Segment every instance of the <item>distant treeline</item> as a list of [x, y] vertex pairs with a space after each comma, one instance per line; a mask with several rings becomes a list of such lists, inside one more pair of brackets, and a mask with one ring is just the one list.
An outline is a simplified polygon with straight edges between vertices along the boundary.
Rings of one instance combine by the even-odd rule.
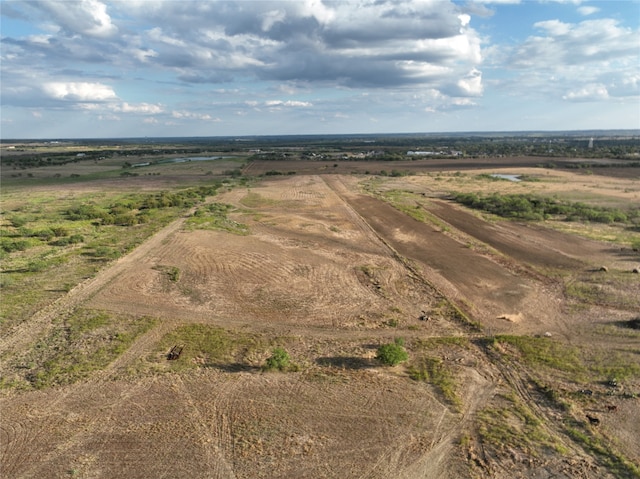
[[210, 152], [253, 155], [250, 160], [315, 159], [334, 160], [346, 155], [375, 152], [369, 156], [351, 158], [357, 160], [395, 161], [408, 159], [407, 151], [430, 151], [435, 156], [454, 156], [477, 157], [510, 157], [517, 156], [561, 158], [608, 159], [632, 160], [635, 164], [625, 164], [619, 166], [637, 166], [640, 155], [640, 136], [623, 136], [595, 137], [592, 145], [589, 137], [571, 135], [563, 136], [467, 136], [457, 135], [440, 137], [419, 135], [343, 136], [323, 136], [262, 137], [239, 139], [230, 138], [164, 141], [144, 144], [116, 140], [73, 143], [74, 152], [45, 151], [21, 153], [21, 148], [17, 147], [14, 154], [0, 157], [3, 166], [11, 166], [15, 169], [22, 169], [71, 163], [83, 160], [100, 160], [117, 157], [151, 157], [171, 154], [200, 155]]
[[624, 211], [617, 208], [611, 208], [587, 205], [579, 202], [566, 202], [540, 196], [532, 195], [511, 194], [507, 195], [494, 194], [483, 196], [473, 193], [460, 193], [453, 196], [454, 200], [469, 207], [489, 212], [502, 217], [529, 220], [541, 220], [556, 217], [570, 221], [588, 221], [602, 223], [616, 223], [636, 225], [640, 225], [640, 208], [630, 208]]

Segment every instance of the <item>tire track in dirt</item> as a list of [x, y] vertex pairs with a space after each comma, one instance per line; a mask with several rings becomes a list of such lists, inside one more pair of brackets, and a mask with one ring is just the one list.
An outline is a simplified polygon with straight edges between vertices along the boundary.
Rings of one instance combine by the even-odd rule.
[[397, 477], [411, 479], [422, 477], [431, 478], [447, 478], [452, 476], [448, 473], [447, 462], [456, 446], [455, 443], [458, 439], [464, 427], [473, 421], [477, 412], [492, 398], [496, 390], [495, 384], [490, 380], [484, 377], [475, 369], [469, 368], [468, 372], [470, 381], [465, 382], [465, 403], [466, 407], [461, 418], [457, 421], [447, 424], [447, 427], [432, 444], [432, 446], [420, 459], [400, 473]]
[[521, 263], [530, 264], [544, 268], [559, 268], [567, 270], [581, 269], [585, 267], [584, 263], [562, 251], [553, 248], [553, 244], [564, 244], [565, 247], [574, 248], [574, 252], [585, 250], [584, 245], [592, 243], [585, 240], [580, 241], [574, 238], [552, 230], [540, 231], [538, 228], [511, 222], [508, 229], [503, 228], [500, 224], [491, 224], [444, 201], [438, 200], [431, 200], [431, 205], [424, 208], [459, 230], [509, 256]]
[[[46, 448], [41, 448], [37, 460], [29, 461], [27, 467], [22, 469], [19, 476], [23, 478], [42, 477], [48, 466], [57, 462], [59, 458], [68, 455], [78, 444], [85, 437], [86, 431], [92, 431], [99, 427], [104, 427], [111, 422], [115, 416], [114, 411], [118, 410], [121, 404], [133, 396], [139, 391], [148, 388], [148, 384], [144, 383], [128, 384], [118, 397], [114, 397], [106, 390], [101, 390], [102, 381], [98, 378], [82, 383], [73, 385], [57, 390], [46, 391], [46, 405], [40, 403], [41, 409], [38, 414], [41, 426], [46, 428], [47, 435], [57, 425], [64, 434], [52, 449], [48, 443]], [[83, 403], [83, 407], [94, 408], [98, 402], [100, 414], [79, 413], [83, 416], [82, 428], [66, 429], [70, 427], [68, 418], [70, 414], [79, 414], [70, 412], [72, 403], [77, 396], [85, 399], [90, 398], [87, 402]], [[42, 424], [44, 417], [48, 420]]]
[[0, 421], [0, 464], [2, 464], [2, 475], [7, 478], [12, 477], [22, 466], [36, 460], [33, 456], [34, 445], [37, 441], [40, 432], [29, 427], [30, 422], [27, 417], [23, 416], [18, 420], [10, 422], [5, 420]]
[[[232, 465], [227, 460], [225, 452], [232, 452], [232, 446], [231, 431], [228, 419], [230, 408], [230, 402], [224, 400], [220, 409], [220, 397], [227, 399], [228, 391], [222, 391], [218, 389], [217, 395], [213, 398], [216, 423], [216, 429], [212, 431], [205, 417], [189, 389], [180, 376], [175, 376], [174, 380], [176, 387], [174, 391], [188, 411], [190, 424], [194, 426], [205, 450], [207, 461], [206, 468], [211, 479], [235, 479]], [[228, 380], [225, 385], [229, 384]]]
[[[344, 199], [363, 219], [392, 253], [393, 257], [423, 281], [475, 319], [481, 321], [483, 325], [499, 331], [503, 330], [542, 334], [545, 330], [567, 335], [571, 333], [566, 323], [562, 307], [565, 298], [555, 288], [527, 275], [522, 275], [484, 255], [477, 252], [429, 225], [418, 221], [409, 221], [406, 215], [385, 202], [365, 195], [350, 192], [343, 186], [346, 192]], [[332, 185], [341, 182], [340, 178], [326, 180]], [[416, 262], [417, 266], [410, 264], [405, 258]], [[506, 322], [505, 318], [516, 318]]]
[[[354, 223], [360, 226], [360, 227], [372, 241], [380, 245], [382, 249], [386, 252], [390, 259], [398, 264], [409, 273], [409, 276], [428, 288], [437, 296], [444, 298], [460, 307], [463, 298], [457, 288], [445, 278], [437, 273], [433, 272], [437, 279], [437, 283], [426, 279], [424, 275], [417, 268], [412, 265], [370, 224], [356, 210], [351, 204], [350, 199], [351, 195], [353, 195], [339, 177], [330, 175], [321, 177], [329, 188], [333, 190], [340, 199], [347, 210]], [[464, 308], [469, 312], [469, 304]]]

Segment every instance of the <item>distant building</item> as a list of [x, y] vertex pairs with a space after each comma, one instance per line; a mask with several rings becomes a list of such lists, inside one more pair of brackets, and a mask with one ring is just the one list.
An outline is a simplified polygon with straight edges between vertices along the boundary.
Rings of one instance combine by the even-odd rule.
[[593, 143], [594, 139], [592, 138], [591, 137], [588, 144], [588, 148], [591, 149], [593, 148]]

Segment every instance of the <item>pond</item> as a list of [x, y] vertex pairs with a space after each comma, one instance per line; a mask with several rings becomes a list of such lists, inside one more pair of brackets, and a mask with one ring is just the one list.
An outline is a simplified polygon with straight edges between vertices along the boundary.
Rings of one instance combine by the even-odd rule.
[[522, 181], [520, 177], [520, 175], [504, 174], [490, 174], [491, 177], [503, 179], [511, 181], [518, 182]]

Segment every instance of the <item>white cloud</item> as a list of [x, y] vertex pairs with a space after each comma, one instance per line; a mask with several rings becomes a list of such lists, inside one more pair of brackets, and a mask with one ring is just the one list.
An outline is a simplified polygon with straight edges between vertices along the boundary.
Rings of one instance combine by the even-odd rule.
[[565, 35], [570, 32], [571, 28], [571, 24], [564, 23], [557, 20], [551, 20], [538, 22], [534, 24], [534, 27], [544, 30], [546, 30], [548, 34], [554, 36]]
[[629, 98], [631, 101], [640, 102], [640, 72], [620, 72], [619, 74], [610, 76], [609, 81], [607, 85], [607, 89], [610, 96], [613, 97]]
[[471, 0], [472, 3], [487, 4], [517, 4], [521, 3], [521, 0]]
[[464, 94], [461, 96], [479, 96], [483, 93], [482, 77], [481, 72], [475, 69], [474, 69], [464, 78], [460, 79], [457, 84], [460, 90]]
[[121, 105], [114, 108], [115, 111], [126, 113], [135, 113], [151, 115], [156, 114], [162, 113], [164, 109], [161, 105], [148, 103], [130, 104], [124, 101]]
[[[117, 5], [120, 10], [142, 17], [154, 26], [144, 32], [137, 48], [153, 54], [136, 52], [140, 61], [153, 59], [153, 63], [175, 71], [181, 81], [197, 84], [227, 82], [239, 77], [303, 84], [331, 84], [352, 87], [370, 86], [392, 88], [423, 83], [442, 88], [455, 83], [472, 68], [477, 68], [482, 60], [479, 37], [470, 25], [472, 19], [449, 0], [397, 1], [362, 1], [327, 3], [317, 0], [299, 1], [197, 3], [193, 2], [129, 2]], [[442, 73], [436, 77], [427, 73], [440, 67]]]
[[51, 98], [56, 100], [77, 101], [83, 102], [90, 101], [103, 101], [116, 100], [117, 96], [114, 91], [110, 86], [99, 83], [85, 82], [47, 82], [42, 87], [44, 93]]
[[591, 6], [582, 6], [577, 9], [580, 14], [584, 16], [588, 16], [596, 13], [600, 11], [601, 10], [597, 7]]
[[129, 55], [130, 55], [137, 60], [142, 63], [146, 63], [153, 59], [153, 58], [158, 56], [158, 52], [151, 49], [129, 48], [128, 51]]
[[60, 2], [55, 0], [40, 1], [40, 6], [50, 14], [50, 21], [56, 23], [68, 31], [72, 34], [76, 33], [93, 37], [104, 38], [111, 37], [118, 32], [117, 26], [113, 24], [111, 18], [107, 12], [106, 5], [96, 0], [81, 0]]
[[[534, 8], [523, 0], [355, 0], [344, 2], [313, 0], [226, 1], [128, 0], [37, 0], [3, 3], [3, 22], [15, 20], [30, 26], [20, 35], [16, 26], [3, 32], [1, 56], [3, 115], [34, 121], [31, 111], [42, 111], [53, 132], [65, 129], [64, 114], [75, 121], [122, 120], [118, 127], [105, 121], [101, 127], [120, 134], [139, 127], [141, 134], [210, 134], [212, 121], [221, 121], [215, 132], [274, 132], [287, 124], [290, 131], [314, 130], [320, 118], [326, 119], [325, 131], [344, 131], [366, 125], [369, 117], [379, 118], [379, 129], [445, 127], [432, 119], [462, 128], [453, 118], [463, 118], [463, 108], [492, 108], [519, 100], [534, 110], [543, 104], [566, 109], [588, 108], [590, 100], [628, 112], [640, 102], [640, 62], [638, 21], [619, 15], [619, 20], [603, 18], [604, 3], [569, 0], [570, 8], [558, 8], [552, 0], [537, 0], [535, 25], [525, 15]], [[522, 14], [518, 31], [504, 23], [510, 18], [503, 13]], [[524, 111], [517, 113], [519, 121], [537, 115]], [[478, 126], [479, 113], [464, 128]], [[273, 112], [278, 111], [278, 122], [273, 121]]]
[[[611, 71], [616, 69], [616, 63], [633, 64], [637, 65], [639, 58], [638, 39], [640, 32], [620, 25], [615, 19], [602, 19], [586, 20], [577, 24], [565, 23], [555, 20], [539, 22], [533, 26], [543, 31], [544, 36], [530, 36], [512, 52], [510, 64], [517, 68], [530, 68], [539, 71], [570, 71], [572, 67], [591, 65], [592, 71]], [[578, 79], [585, 73], [578, 74]]]
[[113, 114], [101, 114], [96, 118], [100, 121], [120, 121], [122, 120], [120, 116]]
[[309, 102], [290, 100], [286, 101], [276, 100], [270, 100], [265, 102], [265, 106], [270, 107], [277, 107], [281, 106], [288, 107], [310, 107], [314, 105]]
[[173, 110], [172, 113], [172, 117], [178, 119], [193, 119], [205, 121], [214, 121], [218, 122], [221, 121], [220, 118], [213, 118], [211, 115], [207, 114], [192, 112], [184, 110]]
[[286, 17], [286, 12], [280, 9], [278, 10], [272, 10], [267, 12], [262, 15], [262, 30], [266, 32], [272, 28], [275, 23], [282, 22]]
[[564, 100], [571, 101], [594, 101], [605, 100], [609, 98], [609, 95], [606, 87], [601, 84], [590, 84], [584, 86], [581, 88], [567, 92], [563, 97]]

